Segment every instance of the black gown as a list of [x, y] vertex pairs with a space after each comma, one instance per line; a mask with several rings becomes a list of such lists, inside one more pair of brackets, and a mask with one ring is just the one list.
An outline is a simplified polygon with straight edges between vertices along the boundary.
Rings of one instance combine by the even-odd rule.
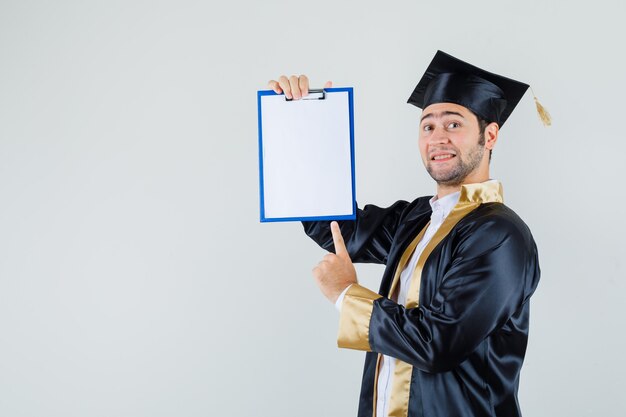
[[[375, 413], [378, 361], [382, 354], [397, 358], [392, 384], [389, 416], [460, 417], [499, 416], [516, 417], [521, 415], [517, 397], [520, 372], [527, 345], [529, 318], [529, 300], [538, 283], [540, 274], [536, 245], [526, 224], [510, 209], [502, 203], [502, 189], [498, 182], [463, 185], [459, 201], [424, 250], [414, 272], [405, 307], [391, 300], [398, 278], [430, 220], [431, 210], [428, 196], [410, 202], [400, 201], [387, 208], [368, 205], [358, 211], [356, 221], [342, 221], [340, 226], [347, 248], [353, 262], [386, 264], [378, 294], [356, 284], [349, 289], [342, 304], [338, 342], [339, 347], [367, 350], [358, 413], [358, 417], [371, 417]], [[324, 249], [334, 250], [329, 222], [303, 222], [305, 232]]]

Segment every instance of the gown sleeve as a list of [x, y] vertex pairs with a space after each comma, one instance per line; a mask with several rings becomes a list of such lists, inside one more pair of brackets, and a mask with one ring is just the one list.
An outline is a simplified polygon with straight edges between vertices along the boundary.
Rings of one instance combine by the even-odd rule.
[[[357, 209], [356, 220], [338, 221], [351, 260], [356, 263], [372, 263], [385, 264], [391, 248], [396, 230], [401, 220], [404, 209], [410, 204], [405, 201], [399, 201], [388, 207], [384, 208], [373, 205], [367, 205], [362, 209]], [[312, 222], [302, 222], [306, 234], [310, 237], [323, 249], [334, 252], [334, 246], [329, 221], [316, 221]]]
[[397, 358], [427, 372], [443, 372], [455, 368], [485, 339], [495, 330], [503, 326], [530, 296], [536, 285], [539, 275], [536, 247], [530, 235], [514, 225], [493, 223], [482, 226], [458, 242], [452, 261], [429, 304], [409, 309], [356, 284], [348, 289], [342, 305], [338, 342], [339, 347], [378, 352]]

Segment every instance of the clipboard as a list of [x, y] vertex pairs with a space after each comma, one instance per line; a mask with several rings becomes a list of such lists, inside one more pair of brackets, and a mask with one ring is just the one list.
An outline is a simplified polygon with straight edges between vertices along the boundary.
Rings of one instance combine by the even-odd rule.
[[260, 222], [331, 220], [352, 220], [356, 217], [354, 142], [353, 89], [349, 87], [310, 90], [308, 97], [298, 100], [289, 100], [271, 90], [258, 91], [259, 170], [260, 192]]

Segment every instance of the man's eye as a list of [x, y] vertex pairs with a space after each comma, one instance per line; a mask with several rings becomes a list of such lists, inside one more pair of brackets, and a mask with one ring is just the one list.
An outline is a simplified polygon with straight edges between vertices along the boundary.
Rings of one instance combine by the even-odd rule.
[[451, 122], [448, 126], [448, 128], [456, 128], [460, 127], [460, 124], [456, 122]]
[[428, 131], [432, 130], [432, 127], [429, 125], [424, 125], [423, 128], [424, 131]]

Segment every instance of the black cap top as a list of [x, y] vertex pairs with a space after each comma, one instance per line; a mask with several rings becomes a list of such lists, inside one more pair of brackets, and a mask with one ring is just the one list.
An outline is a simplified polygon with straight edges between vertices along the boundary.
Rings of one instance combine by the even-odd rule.
[[458, 59], [441, 51], [437, 51], [432, 61], [408, 100], [412, 104], [423, 109], [432, 104], [445, 102], [462, 105], [489, 122], [496, 122], [501, 127], [508, 118], [526, 91], [529, 85], [486, 71]]

